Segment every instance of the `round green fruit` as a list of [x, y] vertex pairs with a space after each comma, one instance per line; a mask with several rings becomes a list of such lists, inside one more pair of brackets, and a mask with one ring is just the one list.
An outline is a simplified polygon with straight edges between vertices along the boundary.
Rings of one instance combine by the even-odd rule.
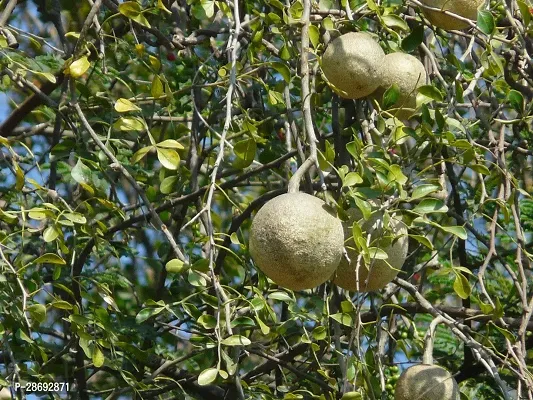
[[344, 237], [342, 223], [335, 215], [332, 209], [321, 200], [308, 194], [302, 193], [289, 193], [277, 197], [266, 203], [258, 212], [252, 222], [249, 241], [249, 247], [252, 258], [264, 274], [279, 285], [292, 290], [301, 290], [314, 288], [327, 280], [333, 273], [339, 264], [344, 248]]
[[[438, 8], [444, 11], [449, 11], [462, 17], [475, 21], [477, 20], [477, 11], [484, 5], [486, 0], [421, 0], [422, 4], [431, 7]], [[459, 30], [471, 27], [468, 23], [452, 16], [447, 15], [440, 11], [433, 11], [422, 8], [422, 11], [429, 21], [436, 26], [446, 30]]]
[[422, 364], [410, 367], [403, 372], [398, 381], [395, 388], [395, 400], [459, 400], [460, 396], [458, 386], [451, 374], [445, 369], [439, 366]]
[[352, 32], [343, 35], [333, 40], [328, 46], [322, 58], [322, 69], [326, 77], [335, 87], [341, 91], [340, 95], [345, 98], [356, 99], [367, 96], [376, 90], [379, 85], [379, 70], [383, 59], [385, 55], [382, 49], [370, 34], [362, 32]]
[[405, 53], [397, 52], [389, 54], [384, 57], [382, 66], [380, 70], [381, 82], [380, 86], [376, 93], [381, 102], [384, 92], [395, 84], [399, 91], [398, 101], [388, 108], [397, 109], [391, 111], [395, 116], [401, 119], [406, 119], [412, 115], [416, 106], [416, 97], [418, 89], [427, 83], [427, 73], [423, 64], [415, 57]]
[[[351, 238], [347, 243], [347, 251], [350, 259], [350, 263], [343, 257], [333, 277], [333, 282], [346, 290], [363, 292], [376, 291], [382, 289], [397, 276], [407, 257], [408, 247], [407, 227], [400, 220], [390, 218], [391, 224], [390, 229], [387, 233], [383, 228], [383, 211], [374, 212], [370, 218], [362, 223], [362, 231], [370, 233], [371, 237], [370, 247], [379, 247], [386, 252], [388, 256], [387, 260], [375, 259], [371, 260], [370, 266], [367, 266], [362, 257], [357, 272], [358, 255], [352, 233], [352, 224], [363, 217], [358, 209], [352, 209], [348, 211], [350, 218], [344, 225], [345, 239]], [[390, 240], [392, 235], [399, 236], [395, 241]]]

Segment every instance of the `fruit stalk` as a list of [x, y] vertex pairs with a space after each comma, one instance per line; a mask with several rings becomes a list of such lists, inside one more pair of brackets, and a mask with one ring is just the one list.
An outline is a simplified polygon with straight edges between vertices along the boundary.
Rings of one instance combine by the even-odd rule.
[[423, 364], [433, 365], [433, 353], [434, 343], [436, 328], [439, 323], [444, 322], [444, 317], [440, 316], [434, 318], [430, 324], [425, 336], [424, 341], [425, 339], [425, 348], [423, 356]]
[[305, 173], [315, 164], [318, 169], [317, 145], [316, 147], [317, 140], [312, 122], [311, 107], [311, 99], [309, 85], [309, 66], [308, 62], [310, 13], [311, 5], [309, 0], [304, 0], [303, 5], [301, 43], [301, 74], [302, 110], [304, 118], [304, 125], [309, 147], [309, 156], [293, 175], [289, 181], [288, 190], [289, 193], [295, 193], [299, 191], [300, 182]]

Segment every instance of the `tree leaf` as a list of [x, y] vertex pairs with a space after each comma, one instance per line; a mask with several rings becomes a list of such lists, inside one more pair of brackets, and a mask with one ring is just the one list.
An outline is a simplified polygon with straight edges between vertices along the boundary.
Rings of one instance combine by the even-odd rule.
[[471, 293], [471, 287], [469, 283], [467, 278], [461, 273], [457, 273], [456, 276], [453, 287], [455, 292], [460, 298], [465, 299], [469, 298], [469, 297]]
[[139, 117], [120, 117], [113, 125], [113, 129], [121, 131], [144, 131], [146, 127], [143, 119]]
[[202, 386], [208, 385], [215, 381], [218, 375], [218, 369], [214, 368], [208, 368], [200, 373], [198, 377], [198, 384]]
[[354, 186], [363, 182], [363, 180], [359, 174], [355, 172], [350, 172], [344, 177], [343, 182], [343, 187], [349, 187]]
[[62, 214], [65, 218], [73, 222], [74, 223], [81, 224], [85, 224], [87, 221], [86, 217], [79, 213], [73, 212], [67, 212]]
[[160, 97], [164, 94], [164, 89], [163, 84], [159, 75], [155, 75], [152, 81], [151, 88], [151, 95], [156, 99]]
[[382, 18], [384, 24], [390, 28], [398, 28], [404, 31], [409, 31], [409, 27], [405, 20], [394, 14], [387, 14], [389, 15], [384, 15]]
[[383, 109], [387, 109], [389, 108], [398, 102], [400, 94], [399, 88], [397, 84], [393, 84], [392, 86], [387, 89], [383, 95], [382, 101], [382, 105]]
[[176, 170], [179, 168], [180, 160], [180, 156], [175, 150], [171, 149], [157, 148], [157, 153], [158, 159], [162, 165], [164, 167], [171, 170]]
[[445, 213], [449, 210], [447, 206], [443, 200], [431, 198], [427, 198], [422, 200], [412, 211], [420, 214], [435, 213]]
[[177, 181], [178, 183], [179, 177], [175, 175], [173, 176], [169, 176], [164, 179], [161, 183], [160, 185], [160, 189], [161, 193], [165, 194], [169, 194], [173, 192], [175, 189], [175, 185]]
[[165, 267], [166, 271], [170, 273], [178, 273], [178, 274], [182, 272], [186, 269], [186, 266], [184, 262], [178, 259], [175, 259], [168, 261]]
[[314, 25], [310, 25], [309, 28], [309, 38], [312, 45], [315, 48], [315, 50], [320, 42], [320, 33], [318, 27]]
[[334, 314], [331, 314], [330, 317], [339, 323], [345, 326], [349, 327], [353, 327], [353, 319], [351, 315], [347, 313], [338, 313]]
[[79, 183], [89, 184], [91, 182], [92, 172], [90, 168], [83, 163], [81, 159], [78, 159], [77, 163], [71, 171], [71, 175], [74, 180]]
[[463, 240], [466, 240], [468, 236], [466, 231], [464, 227], [458, 226], [441, 226], [441, 229], [454, 235], [458, 237]]
[[429, 85], [423, 85], [425, 86], [421, 86], [418, 90], [418, 92], [431, 99], [441, 102], [445, 99], [444, 98], [442, 94], [439, 89], [438, 90], [435, 86]]
[[510, 90], [507, 96], [507, 99], [511, 105], [518, 113], [522, 113], [524, 110], [524, 100], [523, 95], [519, 92], [515, 90]]
[[183, 149], [184, 149], [184, 146], [176, 140], [170, 139], [168, 139], [156, 144], [157, 147], [164, 148]]
[[92, 360], [94, 367], [99, 368], [104, 364], [105, 358], [104, 354], [103, 353], [98, 346], [95, 346], [92, 356]]
[[237, 158], [233, 164], [236, 168], [245, 168], [252, 164], [255, 157], [257, 145], [253, 138], [249, 138], [244, 140], [243, 140], [236, 143], [233, 150], [235, 155]]
[[429, 184], [422, 184], [414, 189], [411, 198], [413, 200], [421, 198], [438, 191], [442, 189], [441, 186], [437, 185]]
[[124, 98], [119, 98], [116, 102], [114, 106], [115, 110], [120, 113], [132, 111], [139, 111], [142, 109], [136, 105], [129, 100]]
[[134, 164], [138, 162], [143, 158], [145, 157], [148, 152], [154, 148], [154, 146], [147, 146], [145, 147], [144, 147], [135, 152], [133, 156], [131, 158], [131, 163]]
[[407, 52], [411, 52], [415, 50], [423, 42], [424, 36], [424, 25], [416, 25], [411, 31], [411, 33], [402, 40], [401, 47]]
[[55, 240], [59, 237], [60, 233], [57, 228], [53, 225], [48, 226], [43, 233], [43, 240], [47, 243], [51, 242]]
[[221, 341], [222, 344], [228, 346], [246, 346], [251, 344], [251, 343], [250, 339], [240, 335], [233, 335], [226, 338]]
[[66, 265], [66, 263], [64, 259], [58, 255], [53, 253], [47, 253], [32, 261], [33, 264], [51, 264], [62, 265]]
[[430, 240], [423, 236], [417, 235], [409, 235], [409, 236], [425, 246], [430, 249], [433, 250], [433, 246]]
[[90, 65], [91, 65], [86, 56], [83, 57], [75, 61], [71, 64], [70, 65], [68, 69], [68, 74], [74, 78], [78, 78], [82, 76], [89, 69]]
[[161, 312], [166, 308], [164, 307], [160, 307], [152, 308], [154, 307], [149, 307], [141, 310], [136, 316], [135, 320], [137, 324], [139, 324], [145, 321], [149, 318], [160, 313]]
[[46, 316], [47, 310], [45, 306], [41, 304], [32, 304], [34, 305], [30, 305], [27, 309], [30, 314], [32, 319], [36, 321], [40, 324], [44, 322], [46, 320]]
[[480, 10], [478, 11], [477, 20], [477, 25], [482, 32], [488, 35], [492, 34], [494, 32], [495, 28], [495, 23], [494, 18], [491, 12], [486, 10]]

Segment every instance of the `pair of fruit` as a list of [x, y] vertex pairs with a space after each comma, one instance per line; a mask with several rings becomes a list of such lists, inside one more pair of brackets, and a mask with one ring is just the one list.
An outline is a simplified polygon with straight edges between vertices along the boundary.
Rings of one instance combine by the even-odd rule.
[[[250, 252], [257, 266], [272, 280], [279, 285], [292, 290], [312, 289], [330, 279], [339, 286], [348, 290], [357, 290], [363, 292], [380, 290], [396, 277], [406, 258], [408, 244], [407, 229], [403, 223], [397, 220], [391, 220], [390, 231], [399, 238], [393, 242], [390, 234], [383, 234], [388, 230], [383, 228], [383, 215], [379, 210], [361, 225], [362, 230], [371, 233], [369, 247], [377, 247], [380, 241], [387, 241], [382, 247], [388, 256], [387, 260], [374, 258], [367, 264], [357, 251], [352, 235], [352, 225], [360, 219], [361, 215], [358, 211], [349, 210], [350, 220], [343, 224], [322, 200], [305, 193], [287, 193], [271, 200], [261, 208], [253, 220], [250, 232], [249, 244]], [[348, 255], [350, 263], [344, 255], [345, 241]]]
[[369, 33], [361, 32], [351, 32], [334, 39], [328, 46], [322, 58], [322, 70], [329, 81], [339, 90], [342, 97], [353, 99], [358, 99], [372, 94], [379, 100], [389, 87], [396, 85], [399, 92], [399, 97], [392, 107], [401, 109], [407, 118], [416, 105], [416, 92], [419, 87], [426, 84], [427, 74], [423, 64], [415, 57], [405, 53], [397, 52], [386, 55], [380, 46]]

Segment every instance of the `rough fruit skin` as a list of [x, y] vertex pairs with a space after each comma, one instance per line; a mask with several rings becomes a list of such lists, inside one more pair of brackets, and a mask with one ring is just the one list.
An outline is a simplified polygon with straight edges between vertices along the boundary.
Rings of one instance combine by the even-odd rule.
[[371, 35], [363, 32], [352, 32], [343, 35], [333, 40], [328, 46], [322, 58], [322, 70], [329, 81], [336, 87], [347, 94], [341, 94], [342, 98], [357, 99], [371, 94], [379, 85], [379, 69], [385, 54], [377, 42], [373, 39]]
[[[485, 0], [422, 0], [421, 2], [425, 5], [452, 12], [463, 17], [476, 21], [477, 19], [477, 11], [485, 4]], [[422, 11], [431, 23], [436, 26], [446, 30], [458, 30], [470, 27], [470, 25], [465, 22], [441, 12], [428, 10], [422, 8]]]
[[260, 269], [271, 279], [279, 285], [292, 290], [301, 290], [314, 288], [329, 279], [339, 264], [344, 248], [344, 235], [341, 221], [335, 216], [325, 202], [313, 196], [303, 193], [288, 193], [277, 197], [266, 203], [258, 212], [252, 222], [249, 240], [249, 247], [252, 258]]
[[455, 380], [447, 370], [439, 366], [422, 364], [413, 366], [404, 371], [397, 382], [395, 390], [395, 400], [459, 400], [460, 396], [458, 386]]
[[[362, 258], [359, 266], [358, 276], [356, 272], [358, 253], [355, 249], [355, 245], [353, 239], [347, 242], [347, 251], [350, 259], [350, 263], [343, 257], [333, 277], [333, 282], [344, 289], [352, 291], [366, 292], [379, 290], [383, 288], [397, 276], [406, 259], [408, 250], [408, 245], [407, 228], [401, 221], [391, 218], [391, 229], [395, 236], [402, 235], [393, 244], [381, 249], [389, 255], [387, 260], [393, 268], [389, 267], [385, 261], [376, 259], [372, 260], [370, 274], [369, 269]], [[375, 212], [370, 218], [362, 224], [362, 230], [368, 233], [371, 231], [371, 246], [376, 246], [377, 242], [375, 240], [383, 236], [382, 229], [376, 229], [372, 230], [372, 226], [379, 220], [383, 218], [383, 214], [379, 212]], [[345, 240], [352, 236], [352, 228], [353, 222], [359, 220], [362, 215], [358, 209], [352, 209], [348, 211], [351, 218], [344, 224]], [[359, 288], [357, 285], [357, 276], [359, 279]]]
[[377, 92], [379, 97], [377, 98], [381, 101], [383, 93], [394, 84], [398, 85], [400, 94], [398, 100], [391, 108], [402, 108], [396, 112], [396, 116], [401, 119], [407, 118], [413, 113], [416, 106], [416, 96], [418, 88], [426, 84], [427, 78], [427, 73], [423, 64], [415, 56], [400, 52], [388, 54], [384, 57], [382, 66], [380, 70], [381, 84]]

